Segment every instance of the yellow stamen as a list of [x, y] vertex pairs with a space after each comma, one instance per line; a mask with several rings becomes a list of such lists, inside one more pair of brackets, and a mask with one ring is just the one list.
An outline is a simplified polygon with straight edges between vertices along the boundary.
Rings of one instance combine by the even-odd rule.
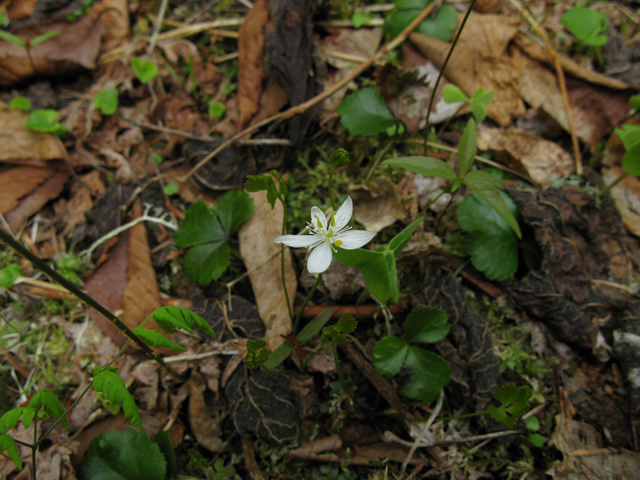
[[339, 247], [344, 243], [342, 241], [338, 240], [334, 242], [334, 246], [335, 244], [338, 248]]

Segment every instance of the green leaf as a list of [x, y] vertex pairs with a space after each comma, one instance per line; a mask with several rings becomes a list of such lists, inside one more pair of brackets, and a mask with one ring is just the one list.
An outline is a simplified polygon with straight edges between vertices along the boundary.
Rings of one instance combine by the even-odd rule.
[[403, 123], [399, 123], [387, 128], [384, 132], [390, 137], [392, 137], [402, 135], [406, 131], [405, 127]]
[[423, 10], [426, 6], [432, 2], [432, 0], [395, 0], [396, 7], [400, 10], [404, 10], [415, 9]]
[[158, 75], [158, 67], [152, 61], [148, 60], [143, 60], [138, 57], [132, 57], [131, 62], [135, 75], [139, 79], [141, 83], [146, 84]]
[[397, 375], [400, 371], [404, 363], [407, 356], [409, 347], [404, 341], [397, 337], [393, 336], [386, 336], [378, 341], [372, 353], [375, 359], [373, 364], [375, 368], [376, 372], [389, 378]]
[[394, 253], [387, 248], [383, 251], [379, 251], [373, 252], [361, 249], [349, 250], [345, 250], [338, 247], [334, 253], [335, 258], [343, 264], [349, 266], [361, 269], [365, 282], [371, 293], [380, 303], [385, 303], [390, 299], [397, 303], [399, 295]]
[[173, 351], [186, 351], [186, 348], [170, 340], [164, 336], [159, 332], [155, 330], [147, 329], [139, 326], [133, 329], [133, 332], [137, 335], [148, 345], [156, 347], [165, 347], [170, 349]]
[[265, 362], [269, 357], [269, 352], [267, 348], [264, 348], [267, 346], [267, 342], [262, 339], [249, 339], [246, 344], [247, 348], [247, 353], [244, 359], [244, 363], [251, 368], [257, 368], [261, 364]]
[[608, 26], [608, 19], [604, 14], [598, 11], [591, 10], [585, 7], [575, 7], [570, 9], [562, 16], [560, 20], [571, 32], [577, 39], [589, 45], [596, 46], [601, 46], [607, 43], [608, 37], [602, 33]]
[[456, 173], [443, 161], [432, 157], [416, 156], [412, 157], [403, 157], [386, 160], [381, 163], [385, 164], [394, 165], [402, 167], [409, 171], [431, 177], [437, 177], [449, 179], [456, 179]]
[[22, 417], [22, 423], [25, 428], [29, 427], [35, 418], [36, 412], [35, 408], [25, 407], [17, 407], [6, 412], [0, 419], [0, 433], [4, 434], [9, 430], [15, 427]]
[[21, 96], [15, 96], [12, 100], [9, 106], [10, 109], [17, 109], [22, 110], [27, 112], [31, 109], [32, 105], [31, 101], [26, 98], [27, 97]]
[[630, 103], [633, 109], [635, 110], [639, 110], [640, 108], [640, 95], [634, 95], [630, 97]]
[[625, 172], [631, 175], [640, 176], [640, 142], [634, 145], [627, 151], [623, 157], [622, 162], [622, 167]]
[[167, 464], [158, 444], [152, 443], [147, 433], [139, 433], [129, 428], [123, 432], [116, 430], [95, 437], [85, 454], [79, 470], [79, 480], [165, 480]]
[[164, 160], [164, 156], [160, 154], [156, 153], [155, 152], [152, 156], [153, 160], [158, 166], [161, 165]]
[[405, 387], [403, 391], [409, 398], [419, 399], [426, 403], [430, 402], [436, 399], [440, 393], [441, 389], [449, 383], [451, 375], [451, 369], [448, 362], [443, 358], [436, 354], [414, 346], [409, 346], [406, 360], [406, 364], [410, 366], [412, 371], [411, 380]]
[[240, 190], [231, 190], [220, 197], [217, 204], [219, 218], [222, 226], [229, 236], [235, 234], [243, 223], [252, 215], [254, 207], [253, 201], [248, 194]]
[[159, 448], [167, 463], [167, 468], [165, 480], [178, 480], [177, 466], [174, 448], [172, 446], [170, 434], [165, 430], [160, 430], [153, 436], [153, 442], [158, 445]]
[[540, 448], [544, 446], [545, 440], [542, 436], [536, 433], [530, 433], [529, 436], [530, 441], [532, 442], [534, 446]]
[[470, 102], [471, 109], [476, 122], [480, 123], [486, 118], [487, 114], [486, 106], [493, 98], [495, 94], [493, 90], [485, 93], [483, 89], [478, 89], [474, 94]]
[[48, 133], [55, 133], [58, 129], [56, 121], [59, 115], [57, 111], [49, 109], [38, 109], [31, 112], [29, 115], [25, 128], [34, 131]]
[[324, 328], [321, 337], [321, 343], [326, 344], [331, 339], [338, 344], [344, 344], [351, 343], [352, 340], [342, 335], [344, 333], [352, 333], [357, 327], [358, 322], [349, 313], [344, 313], [335, 325]]
[[430, 37], [439, 39], [445, 42], [450, 42], [453, 36], [453, 33], [458, 25], [458, 12], [452, 5], [444, 4], [438, 9], [434, 19], [428, 18], [421, 23], [415, 31], [419, 33]]
[[502, 187], [498, 181], [493, 178], [490, 174], [482, 171], [474, 171], [468, 173], [465, 177], [463, 183], [470, 187], [473, 193], [488, 203], [491, 208], [495, 210], [498, 215], [514, 230], [518, 238], [523, 238], [518, 224], [514, 216], [504, 200], [500, 192]]
[[337, 113], [342, 116], [341, 121], [342, 125], [348, 129], [351, 134], [356, 135], [374, 135], [384, 131], [391, 126], [396, 124], [391, 111], [384, 101], [381, 95], [374, 89], [369, 88], [359, 90], [341, 102], [337, 109]]
[[201, 245], [191, 248], [185, 257], [185, 265], [186, 271], [190, 279], [203, 286], [208, 285], [211, 281], [220, 278], [229, 265], [230, 261], [230, 246], [225, 242], [218, 242]]
[[369, 13], [361, 12], [354, 12], [351, 19], [354, 27], [357, 29], [365, 25], [371, 21], [375, 17]]
[[[383, 29], [386, 37], [392, 39], [398, 36], [421, 12], [426, 7], [421, 6], [417, 8], [400, 9], [393, 11], [389, 14], [386, 17]], [[405, 4], [408, 8], [413, 3], [407, 2]]]
[[458, 147], [458, 158], [459, 176], [464, 177], [471, 168], [477, 151], [476, 142], [476, 126], [473, 119], [470, 118], [464, 131]]
[[328, 161], [330, 168], [334, 170], [338, 168], [343, 167], [349, 164], [351, 160], [349, 153], [345, 150], [341, 148], [339, 148], [332, 153]]
[[525, 419], [523, 419], [526, 426], [529, 431], [535, 431], [539, 430], [540, 426], [538, 418], [534, 415], [531, 416]]
[[[513, 276], [518, 266], [518, 243], [513, 230], [484, 200], [475, 196], [469, 196], [457, 207], [458, 222], [461, 227], [469, 233], [466, 244], [467, 252], [471, 257], [474, 267], [485, 274], [491, 280], [504, 281]], [[503, 201], [514, 215], [517, 213], [517, 207], [506, 193], [499, 191]]]
[[448, 322], [448, 316], [445, 311], [435, 308], [424, 307], [418, 310], [413, 310], [407, 317], [404, 323], [404, 329], [410, 343], [435, 343], [445, 338], [451, 328]]
[[255, 192], [265, 190], [267, 191], [267, 197], [272, 209], [273, 209], [278, 198], [278, 191], [276, 187], [274, 179], [272, 177], [264, 175], [256, 176], [248, 175], [245, 184], [245, 188], [247, 192]]
[[93, 387], [96, 392], [101, 393], [110, 401], [115, 404], [122, 404], [125, 418], [130, 419], [131, 424], [136, 427], [141, 433], [142, 429], [141, 418], [137, 407], [133, 398], [127, 389], [123, 381], [118, 377], [117, 373], [118, 369], [113, 367], [99, 371], [103, 367], [98, 367], [94, 374]]
[[21, 47], [26, 49], [26, 43], [19, 37], [3, 30], [0, 30], [0, 38], [4, 40], [15, 44]]
[[294, 349], [294, 344], [287, 342], [285, 342], [278, 347], [274, 352], [272, 352], [267, 361], [263, 363], [264, 367], [273, 370], [283, 362], [290, 356]]
[[18, 277], [23, 276], [23, 274], [18, 263], [12, 263], [0, 270], [0, 287], [7, 289], [9, 289], [13, 286], [15, 282]]
[[466, 102], [470, 102], [470, 98], [457, 86], [451, 83], [449, 83], [443, 86], [442, 95], [444, 99], [447, 103]]
[[22, 470], [22, 463], [18, 449], [15, 440], [10, 435], [6, 434], [0, 434], [0, 453], [8, 452], [9, 457], [20, 470]]
[[227, 107], [223, 104], [219, 102], [215, 101], [213, 101], [209, 103], [208, 108], [208, 112], [210, 116], [216, 118], [220, 118], [225, 114]]
[[38, 46], [40, 44], [46, 41], [59, 35], [61, 31], [57, 30], [53, 30], [42, 34], [35, 37], [29, 41], [29, 45], [32, 47]]
[[194, 325], [215, 339], [216, 334], [206, 320], [196, 313], [188, 309], [175, 306], [164, 306], [152, 312], [155, 322], [167, 333], [173, 333], [176, 328], [182, 329], [192, 334]]
[[415, 230], [423, 223], [424, 216], [419, 217], [406, 227], [399, 233], [391, 239], [388, 245], [388, 249], [392, 251], [395, 257], [399, 256], [406, 246]]
[[218, 218], [211, 209], [206, 206], [203, 202], [199, 201], [191, 205], [175, 236], [177, 246], [181, 248], [185, 248], [208, 243], [220, 242], [226, 240], [227, 236], [225, 231]]
[[62, 424], [69, 430], [69, 425], [67, 419], [63, 416], [65, 409], [64, 407], [52, 391], [49, 388], [45, 388], [33, 395], [27, 407], [37, 410], [43, 409], [49, 417], [51, 417], [57, 420], [62, 417]]
[[165, 195], [169, 196], [173, 196], [179, 192], [179, 188], [177, 184], [173, 183], [169, 183], [165, 185], [164, 190]]
[[615, 132], [618, 136], [622, 142], [624, 147], [627, 151], [631, 149], [636, 143], [640, 142], [640, 125], [625, 124], [620, 128], [616, 128]]
[[118, 106], [118, 101], [119, 97], [117, 88], [111, 88], [102, 90], [97, 94], [94, 100], [94, 105], [102, 114], [107, 115], [112, 115], [117, 110]]
[[327, 308], [317, 316], [308, 323], [296, 336], [297, 340], [302, 344], [304, 344], [311, 340], [314, 336], [320, 332], [333, 315], [333, 309]]
[[519, 387], [514, 384], [509, 384], [495, 390], [493, 394], [495, 399], [501, 402], [501, 406], [497, 407], [489, 405], [487, 409], [490, 415], [495, 419], [511, 429], [516, 423], [517, 417], [524, 415], [529, 408], [529, 403], [532, 393], [528, 386], [523, 386]]

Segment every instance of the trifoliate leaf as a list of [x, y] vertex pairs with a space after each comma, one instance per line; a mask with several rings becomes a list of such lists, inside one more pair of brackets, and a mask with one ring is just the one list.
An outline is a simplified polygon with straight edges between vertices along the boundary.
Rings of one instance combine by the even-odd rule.
[[451, 375], [451, 368], [446, 360], [440, 356], [436, 354], [414, 346], [409, 346], [406, 361], [405, 363], [411, 367], [411, 379], [404, 389], [404, 393], [411, 398], [419, 399], [425, 403], [430, 402], [436, 399], [440, 393], [441, 389], [449, 383]]
[[175, 306], [165, 306], [156, 310], [151, 314], [158, 325], [167, 333], [173, 333], [176, 328], [182, 329], [193, 334], [193, 325], [199, 328], [215, 339], [216, 334], [206, 320], [196, 313], [188, 309]]
[[240, 227], [251, 215], [254, 208], [253, 201], [248, 194], [240, 190], [233, 190], [226, 193], [219, 198], [217, 205], [218, 213], [221, 224], [228, 235], [232, 235], [236, 233]]
[[386, 160], [381, 163], [385, 164], [394, 165], [402, 167], [409, 171], [431, 177], [437, 177], [449, 179], [456, 179], [456, 174], [444, 161], [431, 157], [415, 156], [413, 157], [403, 157]]
[[152, 442], [146, 433], [139, 433], [132, 429], [128, 429], [123, 432], [116, 430], [95, 437], [85, 454], [79, 470], [79, 480], [165, 480], [166, 470], [167, 463], [158, 445]]
[[375, 368], [376, 372], [387, 377], [392, 377], [398, 374], [405, 362], [408, 352], [409, 347], [404, 341], [397, 337], [393, 336], [386, 336], [378, 341], [372, 353], [375, 359], [373, 364]]
[[244, 363], [251, 368], [256, 368], [262, 363], [266, 361], [269, 357], [269, 352], [267, 348], [264, 348], [267, 346], [267, 342], [262, 339], [249, 339], [246, 344], [247, 348], [247, 353], [244, 359]]
[[227, 237], [226, 233], [218, 218], [211, 209], [202, 202], [195, 202], [188, 210], [185, 217], [176, 233], [175, 239], [178, 247], [185, 248], [208, 243], [212, 243], [225, 241]]
[[407, 317], [404, 323], [404, 329], [410, 343], [434, 343], [440, 341], [448, 334], [450, 327], [448, 320], [448, 316], [445, 311], [435, 308], [424, 307], [420, 309], [412, 311]]
[[494, 391], [494, 398], [502, 403], [500, 407], [496, 407], [489, 405], [487, 409], [490, 415], [495, 419], [508, 427], [513, 427], [516, 423], [518, 416], [524, 415], [529, 408], [529, 400], [532, 394], [529, 386], [523, 386], [519, 387], [514, 384], [509, 384]]
[[20, 456], [16, 443], [12, 436], [5, 434], [0, 434], [0, 453], [7, 451], [9, 457], [20, 470], [22, 470], [22, 462]]
[[186, 348], [170, 340], [164, 336], [159, 332], [155, 330], [148, 329], [141, 327], [137, 327], [132, 330], [137, 335], [148, 345], [156, 347], [165, 347], [170, 349], [173, 351], [186, 351]]
[[337, 113], [342, 116], [341, 121], [342, 125], [348, 129], [351, 134], [356, 135], [374, 135], [384, 131], [395, 124], [395, 120], [391, 111], [384, 101], [381, 95], [374, 89], [369, 88], [359, 90], [349, 97], [344, 100], [337, 108]]
[[225, 242], [219, 242], [196, 246], [190, 249], [185, 257], [185, 266], [187, 274], [192, 280], [203, 286], [208, 285], [211, 281], [220, 278], [229, 265], [230, 261], [230, 246]]
[[430, 37], [439, 39], [445, 42], [450, 42], [453, 36], [453, 33], [458, 25], [458, 11], [451, 5], [445, 4], [440, 6], [436, 14], [434, 19], [428, 18], [421, 23], [416, 30], [416, 32]]
[[95, 374], [93, 382], [93, 387], [96, 392], [101, 393], [110, 401], [115, 404], [122, 404], [125, 418], [130, 419], [131, 424], [136, 427], [141, 433], [142, 429], [141, 418], [137, 407], [133, 398], [127, 389], [124, 383], [117, 375], [117, 369], [111, 367], [107, 369], [99, 371]]
[[335, 325], [324, 328], [321, 337], [321, 343], [326, 344], [331, 338], [335, 343], [342, 344], [351, 343], [352, 340], [343, 336], [342, 333], [352, 333], [357, 327], [357, 321], [349, 313], [344, 313]]
[[156, 64], [149, 60], [143, 60], [137, 57], [131, 57], [131, 64], [134, 70], [135, 75], [139, 79], [141, 83], [146, 84], [158, 75], [158, 68]]
[[634, 145], [629, 149], [628, 149], [623, 157], [622, 162], [622, 167], [625, 172], [631, 175], [640, 176], [640, 142]]
[[65, 408], [59, 400], [51, 390], [47, 388], [45, 388], [33, 395], [27, 407], [37, 410], [43, 409], [49, 416], [57, 420], [58, 418], [62, 417], [62, 423], [68, 430], [69, 426], [67, 419], [63, 417]]
[[459, 176], [461, 177], [465, 176], [472, 166], [477, 151], [476, 140], [476, 125], [473, 119], [470, 118], [464, 131], [458, 147], [458, 158]]
[[601, 12], [579, 6], [567, 10], [560, 20], [571, 32], [577, 39], [589, 45], [596, 46], [600, 46], [607, 43], [608, 37], [600, 32], [605, 31], [608, 25], [608, 18]]

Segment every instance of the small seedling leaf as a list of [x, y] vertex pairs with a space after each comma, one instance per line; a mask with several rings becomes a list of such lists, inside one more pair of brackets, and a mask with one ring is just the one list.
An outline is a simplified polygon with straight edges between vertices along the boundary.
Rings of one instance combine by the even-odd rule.
[[154, 311], [152, 314], [156, 323], [167, 333], [173, 333], [176, 328], [182, 329], [192, 334], [194, 325], [205, 332], [213, 338], [216, 339], [216, 334], [206, 320], [196, 313], [188, 309], [175, 306], [164, 306]]
[[490, 415], [495, 419], [511, 429], [516, 423], [517, 417], [525, 414], [529, 407], [529, 400], [532, 394], [529, 386], [523, 386], [519, 387], [514, 384], [509, 384], [494, 391], [494, 398], [500, 402], [502, 406], [498, 407], [490, 405], [487, 409]]
[[[140, 414], [133, 398], [127, 389], [124, 383], [117, 375], [117, 369], [110, 368], [99, 371], [95, 374], [93, 382], [93, 387], [96, 392], [101, 393], [110, 401], [115, 404], [121, 404], [124, 412], [125, 418], [130, 419], [130, 423], [142, 433], [142, 426]], [[99, 366], [96, 370], [100, 370]]]
[[458, 25], [458, 13], [455, 7], [451, 5], [445, 4], [440, 6], [436, 14], [434, 19], [428, 18], [421, 23], [416, 30], [419, 33], [430, 37], [439, 39], [445, 42], [450, 42], [453, 36], [453, 33]]
[[543, 447], [545, 442], [545, 438], [539, 434], [535, 433], [530, 433], [529, 436], [530, 441], [532, 442], [534, 446], [539, 448]]
[[393, 336], [386, 336], [378, 341], [372, 353], [375, 359], [373, 364], [377, 373], [390, 378], [398, 374], [405, 362], [408, 352], [409, 346], [400, 338]]
[[55, 133], [58, 129], [56, 121], [59, 115], [57, 111], [49, 109], [37, 109], [30, 113], [25, 127], [26, 129], [39, 132], [50, 133]]
[[351, 160], [349, 153], [345, 150], [341, 148], [339, 148], [332, 153], [328, 161], [330, 168], [334, 170], [338, 168], [343, 167], [349, 164]]
[[640, 176], [640, 142], [635, 144], [628, 150], [626, 152], [622, 160], [622, 167], [625, 172], [631, 175]]
[[345, 333], [352, 333], [357, 327], [357, 322], [354, 317], [347, 313], [344, 313], [336, 324], [332, 326], [326, 327], [323, 329], [321, 337], [321, 343], [324, 344], [328, 343], [329, 339], [333, 340], [336, 344], [344, 344], [351, 343], [352, 340], [342, 335]]
[[640, 95], [632, 95], [634, 96], [630, 97], [630, 103], [633, 109], [635, 110], [639, 110], [640, 108]]
[[261, 339], [249, 339], [247, 342], [247, 353], [244, 359], [244, 363], [251, 368], [257, 368], [261, 364], [266, 361], [269, 357], [269, 352], [267, 348], [267, 342]]
[[440, 393], [441, 389], [449, 383], [451, 375], [451, 368], [448, 362], [443, 358], [436, 354], [414, 346], [409, 346], [406, 360], [406, 364], [410, 366], [412, 372], [410, 381], [403, 390], [405, 394], [411, 398], [419, 399], [426, 403], [430, 402], [436, 399]]
[[179, 188], [177, 184], [173, 183], [169, 183], [165, 185], [164, 190], [165, 195], [170, 196], [176, 195], [179, 191]]
[[342, 116], [341, 121], [342, 125], [348, 129], [351, 134], [356, 135], [374, 135], [384, 131], [395, 124], [395, 120], [391, 111], [384, 101], [381, 95], [374, 89], [370, 88], [366, 88], [356, 92], [340, 104], [337, 109], [337, 113]]
[[26, 43], [19, 37], [6, 31], [2, 30], [0, 30], [0, 38], [4, 40], [12, 43], [26, 49]]
[[535, 431], [539, 430], [540, 426], [538, 418], [534, 415], [533, 415], [523, 420], [526, 426], [529, 431]]
[[235, 234], [243, 223], [252, 215], [254, 207], [253, 201], [248, 194], [240, 190], [233, 190], [226, 193], [219, 198], [217, 206], [220, 223], [229, 236]]
[[7, 452], [9, 457], [21, 471], [23, 466], [20, 456], [15, 440], [10, 435], [6, 434], [0, 434], [0, 453]]
[[403, 157], [386, 160], [381, 163], [385, 164], [394, 165], [402, 167], [409, 171], [431, 177], [437, 177], [449, 179], [456, 179], [456, 173], [443, 161], [432, 157], [416, 156], [412, 157]]
[[474, 94], [474, 95], [470, 101], [470, 104], [474, 118], [479, 123], [485, 119], [487, 115], [487, 111], [486, 107], [493, 98], [495, 94], [493, 90], [485, 93], [483, 89], [478, 89]]
[[370, 14], [361, 12], [354, 12], [351, 19], [354, 27], [355, 28], [357, 29], [365, 25], [371, 21], [374, 17]]
[[607, 43], [607, 36], [600, 33], [607, 29], [608, 23], [608, 19], [603, 13], [580, 6], [569, 9], [560, 20], [571, 32], [577, 39], [589, 45], [596, 46], [601, 46]]
[[459, 176], [464, 177], [470, 170], [474, 160], [477, 151], [476, 140], [476, 125], [473, 119], [470, 118], [464, 131], [458, 147], [458, 158]]
[[134, 70], [135, 75], [139, 79], [141, 83], [146, 84], [156, 77], [158, 73], [158, 68], [156, 64], [149, 60], [143, 60], [138, 57], [131, 57], [131, 64]]
[[117, 110], [118, 106], [118, 99], [119, 97], [117, 88], [111, 88], [102, 90], [97, 94], [94, 100], [94, 105], [102, 114], [107, 115], [112, 115]]
[[220, 118], [225, 114], [227, 107], [222, 103], [215, 101], [213, 101], [209, 103], [208, 108], [208, 112], [210, 116], [216, 118]]
[[[45, 388], [33, 395], [27, 406], [37, 411], [43, 409], [49, 417], [56, 419], [56, 420], [63, 416], [65, 409], [63, 405], [51, 390], [47, 388]], [[63, 424], [68, 430], [69, 426], [67, 419], [63, 417], [62, 421]]]
[[16, 263], [12, 263], [4, 268], [0, 269], [0, 287], [7, 289], [9, 289], [13, 286], [15, 282], [18, 277], [23, 276], [23, 272], [21, 271], [20, 266]]
[[627, 151], [632, 148], [635, 144], [640, 142], [640, 125], [626, 124], [620, 128], [616, 128], [615, 132], [618, 136], [622, 142], [624, 147]]
[[447, 103], [466, 102], [470, 102], [470, 98], [457, 86], [451, 83], [449, 83], [443, 86], [442, 92], [442, 96]]
[[95, 479], [130, 480], [164, 480], [167, 472], [167, 463], [158, 444], [152, 443], [147, 433], [139, 433], [132, 429], [123, 431], [115, 430], [96, 436], [85, 454], [79, 470], [79, 480]]
[[186, 351], [186, 348], [170, 340], [164, 336], [159, 332], [155, 330], [148, 329], [141, 327], [137, 327], [132, 330], [137, 335], [148, 345], [156, 347], [164, 347], [168, 348], [173, 351]]
[[404, 322], [404, 329], [410, 343], [435, 343], [445, 338], [451, 328], [448, 322], [448, 316], [445, 311], [435, 308], [424, 307], [420, 309], [411, 311]]
[[32, 105], [31, 101], [26, 98], [27, 97], [21, 96], [16, 96], [11, 100], [9, 107], [11, 109], [17, 109], [22, 110], [27, 112], [31, 109]]
[[35, 47], [46, 41], [59, 35], [61, 31], [57, 30], [53, 30], [48, 32], [47, 32], [37, 36], [30, 40], [29, 43], [31, 47]]

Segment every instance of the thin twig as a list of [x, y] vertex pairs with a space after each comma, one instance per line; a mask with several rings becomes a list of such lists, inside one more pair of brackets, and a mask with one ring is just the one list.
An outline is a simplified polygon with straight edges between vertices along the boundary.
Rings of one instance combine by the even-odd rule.
[[422, 21], [430, 14], [434, 6], [433, 2], [423, 10], [397, 37], [382, 48], [354, 70], [345, 78], [320, 94], [305, 102], [299, 105], [292, 107], [285, 111], [271, 116], [262, 121], [251, 126], [231, 137], [202, 160], [189, 172], [184, 176], [178, 180], [183, 183], [218, 154], [237, 140], [277, 120], [285, 120], [303, 113], [312, 107], [318, 104], [338, 91], [360, 75], [378, 60], [404, 42], [412, 31], [419, 26]]
[[563, 69], [546, 33], [525, 7], [517, 0], [509, 0], [512, 5], [522, 14], [542, 39], [544, 42], [548, 53], [553, 62], [557, 75], [566, 114], [574, 151], [576, 170], [577, 175], [582, 175], [583, 170], [580, 152], [580, 148], [573, 120], [573, 115], [569, 101], [565, 78]]
[[402, 465], [401, 471], [401, 475], [405, 473], [406, 468], [414, 454], [416, 450], [422, 441], [427, 432], [435, 420], [441, 409], [444, 397], [444, 388], [441, 391], [436, 405], [428, 419], [425, 423], [421, 432], [411, 447]]
[[151, 56], [155, 48], [163, 21], [168, 3], [168, 0], [162, 0], [152, 34], [149, 44], [147, 52], [147, 56]]

